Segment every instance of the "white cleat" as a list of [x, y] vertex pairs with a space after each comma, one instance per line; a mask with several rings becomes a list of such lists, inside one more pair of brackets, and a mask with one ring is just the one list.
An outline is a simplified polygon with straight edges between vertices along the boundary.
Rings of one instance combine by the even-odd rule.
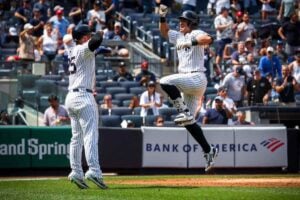
[[183, 126], [193, 124], [195, 121], [193, 116], [188, 112], [183, 112], [179, 114], [175, 117], [174, 121], [176, 125], [177, 124]]

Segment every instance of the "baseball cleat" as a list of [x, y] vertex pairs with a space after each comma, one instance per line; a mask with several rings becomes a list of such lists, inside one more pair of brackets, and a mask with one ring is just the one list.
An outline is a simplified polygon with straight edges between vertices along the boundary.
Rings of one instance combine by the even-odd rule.
[[97, 185], [99, 188], [104, 189], [108, 189], [108, 186], [104, 183], [102, 178], [98, 178], [94, 176], [90, 175], [86, 175], [86, 176], [85, 178], [90, 181]]
[[74, 176], [70, 176], [68, 177], [71, 182], [76, 184], [78, 188], [83, 189], [87, 189], [89, 188], [87, 184], [85, 183], [83, 179], [78, 178]]
[[194, 123], [194, 117], [189, 113], [191, 112], [183, 112], [179, 114], [175, 117], [174, 121], [175, 123], [180, 125], [181, 124], [188, 125]]
[[209, 172], [212, 168], [214, 165], [214, 161], [215, 159], [218, 155], [218, 149], [214, 147], [211, 147], [211, 151], [209, 153], [205, 153], [204, 156], [206, 160], [205, 171], [205, 172]]

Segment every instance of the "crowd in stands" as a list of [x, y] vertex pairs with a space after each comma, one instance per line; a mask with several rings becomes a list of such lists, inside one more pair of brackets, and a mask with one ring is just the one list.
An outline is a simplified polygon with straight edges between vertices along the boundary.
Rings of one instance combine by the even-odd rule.
[[[205, 50], [205, 66], [207, 70], [208, 88], [203, 98], [199, 100], [199, 105], [195, 117], [199, 123], [208, 124], [252, 125], [253, 123], [245, 121], [245, 113], [238, 111], [238, 107], [275, 104], [295, 105], [300, 92], [300, 0], [209, 0], [205, 1], [185, 0], [121, 1], [116, 0], [72, 1], [25, 0], [16, 1], [0, 0], [0, 43], [1, 49], [16, 49], [15, 54], [8, 55], [2, 60], [8, 62], [21, 61], [25, 63], [21, 73], [31, 73], [26, 63], [41, 61], [47, 63], [46, 74], [58, 75], [61, 71], [62, 79], [67, 82], [67, 58], [66, 50], [74, 45], [72, 38], [72, 30], [78, 23], [87, 23], [93, 31], [103, 30], [104, 34], [104, 40], [109, 40], [131, 42], [131, 37], [122, 28], [123, 24], [116, 12], [127, 14], [122, 11], [130, 8], [132, 12], [148, 14], [155, 14], [160, 3], [165, 4], [169, 7], [171, 15], [174, 16], [184, 10], [192, 10], [197, 12], [200, 17], [199, 28], [214, 36], [215, 42]], [[131, 57], [129, 49], [122, 45], [117, 45], [112, 47], [100, 47], [96, 53], [120, 57], [121, 61], [111, 77], [97, 80], [96, 86], [95, 97], [104, 115], [113, 115], [113, 109], [121, 107], [128, 108], [130, 114], [142, 116], [143, 124], [147, 124], [146, 116], [152, 116], [151, 125], [161, 126], [172, 120], [172, 116], [165, 117], [160, 111], [171, 106], [159, 90], [158, 78], [149, 68], [149, 62], [145, 60], [140, 63], [140, 72], [134, 74], [125, 59]], [[68, 121], [67, 115], [56, 109], [60, 108], [57, 96], [49, 96], [49, 108], [45, 112], [45, 125], [63, 125], [62, 121]], [[2, 110], [0, 123], [5, 125], [13, 123], [6, 110]], [[125, 127], [137, 127], [137, 122], [132, 119], [125, 119]], [[64, 64], [62, 68], [53, 63], [58, 60], [63, 60]], [[130, 86], [125, 84], [129, 82], [135, 83]], [[104, 84], [103, 82], [117, 83], [115, 84]], [[209, 23], [210, 27], [205, 27], [205, 23]], [[122, 118], [118, 118], [121, 126]]]

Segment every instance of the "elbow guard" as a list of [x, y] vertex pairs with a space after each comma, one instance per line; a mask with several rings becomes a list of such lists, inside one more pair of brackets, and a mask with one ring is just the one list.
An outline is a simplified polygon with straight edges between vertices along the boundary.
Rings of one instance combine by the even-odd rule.
[[92, 51], [96, 50], [101, 44], [103, 39], [102, 34], [99, 32], [97, 32], [90, 40], [88, 44], [89, 49]]

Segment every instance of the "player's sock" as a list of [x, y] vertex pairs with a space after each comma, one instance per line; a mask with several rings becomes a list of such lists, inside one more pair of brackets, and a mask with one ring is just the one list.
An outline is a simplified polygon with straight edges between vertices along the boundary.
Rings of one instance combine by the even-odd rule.
[[201, 128], [197, 123], [194, 123], [190, 125], [186, 125], [185, 127], [190, 133], [194, 138], [201, 146], [204, 152], [205, 153], [209, 153], [211, 149], [211, 148], [206, 139], [204, 136], [203, 132]]
[[161, 84], [160, 83], [161, 88], [167, 93], [171, 100], [174, 100], [180, 97], [181, 99], [181, 95], [180, 92], [177, 87], [173, 85]]

